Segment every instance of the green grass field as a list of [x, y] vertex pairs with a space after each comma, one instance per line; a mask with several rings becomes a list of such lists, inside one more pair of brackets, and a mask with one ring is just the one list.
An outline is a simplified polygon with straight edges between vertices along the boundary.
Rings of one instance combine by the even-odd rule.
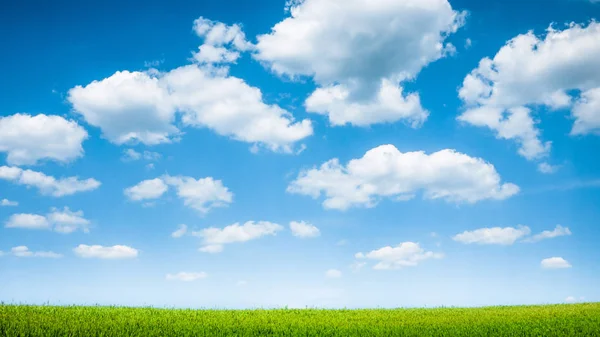
[[508, 307], [419, 309], [325, 310], [314, 309], [244, 310], [193, 310], [104, 307], [68, 307], [0, 305], [0, 336], [138, 336], [142, 337], [157, 336], [600, 336], [600, 303]]

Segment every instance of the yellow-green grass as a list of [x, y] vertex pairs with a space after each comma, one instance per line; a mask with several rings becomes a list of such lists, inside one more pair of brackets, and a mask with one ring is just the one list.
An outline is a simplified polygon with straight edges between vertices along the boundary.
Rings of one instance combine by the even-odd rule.
[[0, 305], [0, 336], [105, 336], [109, 337], [128, 336], [296, 336], [513, 336], [600, 336], [600, 303], [584, 303], [560, 305], [470, 308], [329, 310], [322, 309], [234, 310], [194, 310], [108, 307]]

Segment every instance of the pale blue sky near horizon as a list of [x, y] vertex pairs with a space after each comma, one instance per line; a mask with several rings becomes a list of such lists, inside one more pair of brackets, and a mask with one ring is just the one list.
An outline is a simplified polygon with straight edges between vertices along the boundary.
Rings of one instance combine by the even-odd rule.
[[[600, 88], [599, 62], [572, 54], [600, 51], [600, 3], [583, 0], [520, 1], [428, 0], [430, 11], [401, 5], [416, 0], [378, 0], [370, 12], [342, 6], [334, 20], [307, 10], [297, 14], [297, 26], [282, 38], [270, 29], [290, 16], [285, 1], [147, 1], [143, 3], [115, 1], [26, 1], [1, 4], [0, 107], [0, 201], [7, 200], [0, 208], [0, 303], [92, 304], [205, 308], [304, 307], [416, 307], [562, 303], [566, 301], [600, 301], [600, 222], [600, 109], [577, 118], [586, 89], [593, 109], [593, 88]], [[469, 109], [465, 98], [458, 95], [465, 78], [486, 57], [493, 58], [509, 40], [531, 31], [543, 41], [548, 27], [566, 31], [568, 22], [579, 23], [590, 45], [577, 44], [576, 34], [563, 36], [574, 52], [518, 61], [514, 69], [498, 60], [494, 103], [475, 103], [508, 109], [518, 105], [531, 107], [532, 129], [523, 121], [493, 129], [456, 119]], [[252, 48], [225, 43], [222, 47], [240, 54], [236, 62], [219, 64], [230, 69], [228, 75], [205, 72], [198, 91], [188, 95], [172, 70], [188, 65], [206, 70], [211, 65], [191, 58], [207, 40], [193, 31], [198, 17], [240, 27]], [[325, 107], [312, 105], [306, 100], [318, 88], [368, 83], [371, 77], [388, 79], [406, 70], [414, 79], [399, 82], [405, 93], [419, 93], [421, 109], [401, 104], [351, 111], [354, 96]], [[39, 188], [51, 184], [13, 179], [1, 167], [31, 170], [58, 178], [96, 179], [101, 185], [84, 191], [58, 196]], [[168, 100], [151, 96], [147, 107], [132, 107], [138, 97], [107, 81], [118, 71], [138, 72], [148, 82], [135, 93], [143, 96], [155, 83]], [[443, 24], [451, 14], [466, 11], [462, 25], [440, 41], [453, 44], [455, 51], [436, 56], [426, 47], [434, 43], [425, 37], [437, 25], [448, 28], [462, 19]], [[158, 142], [143, 140], [119, 142], [110, 133], [125, 137], [133, 124], [137, 133], [147, 125], [176, 140]], [[345, 33], [353, 21], [374, 41], [366, 52], [349, 53], [336, 62], [330, 61], [359, 44]], [[549, 87], [572, 95], [572, 102], [553, 111], [536, 100]], [[227, 94], [201, 95], [234, 77], [263, 93], [258, 100], [242, 86]], [[320, 165], [336, 157], [343, 166], [369, 152], [376, 157], [354, 163], [369, 172], [328, 171]], [[520, 154], [519, 136], [529, 142], [534, 138], [552, 145], [529, 156]], [[382, 174], [377, 168], [398, 153], [379, 153], [387, 143], [402, 153], [423, 151], [423, 155], [402, 156]], [[386, 29], [394, 17], [422, 17], [425, 25], [399, 26], [399, 34]], [[26, 116], [59, 116], [55, 131], [45, 132]], [[310, 132], [273, 122], [281, 108], [290, 113], [278, 115], [290, 123], [311, 120]], [[260, 131], [244, 129], [235, 119], [218, 119], [220, 114], [240, 114], [245, 124], [260, 120]], [[310, 19], [318, 21], [324, 34], [308, 35], [298, 30]], [[179, 177], [219, 179], [222, 185], [192, 184], [175, 181]], [[88, 133], [87, 139], [68, 138], [66, 120]], [[298, 9], [327, 8], [325, 0], [294, 2]], [[577, 79], [552, 82], [563, 69], [579, 70]], [[160, 186], [128, 193], [127, 189], [152, 178]], [[326, 38], [335, 36], [346, 49], [332, 51]], [[374, 66], [363, 55], [397, 59]], [[410, 51], [408, 42], [422, 42], [423, 55]], [[409, 124], [426, 110], [429, 114], [417, 128]], [[449, 148], [459, 153], [434, 158], [429, 155]], [[303, 226], [304, 232], [290, 229], [293, 220], [317, 227]], [[269, 34], [276, 44], [258, 43], [261, 34]], [[572, 135], [576, 119], [588, 129]], [[184, 223], [188, 231], [179, 238], [171, 236]], [[388, 190], [401, 185], [410, 199]], [[297, 77], [278, 76], [276, 65]], [[498, 192], [509, 184], [518, 185], [518, 191]], [[525, 242], [545, 230], [556, 233]], [[57, 229], [60, 224], [75, 228], [68, 234]], [[304, 48], [284, 44], [295, 37]], [[155, 119], [161, 113], [174, 115], [173, 120]], [[325, 205], [333, 198], [348, 207]], [[253, 221], [245, 230], [230, 225]], [[92, 82], [108, 85], [93, 93]], [[389, 110], [397, 112], [392, 121], [384, 121]], [[351, 121], [336, 126], [335, 116]], [[35, 252], [55, 252], [54, 259]], [[235, 107], [237, 96], [249, 99]], [[12, 248], [28, 246], [25, 255]], [[428, 192], [448, 195], [429, 199]], [[71, 89], [85, 86], [78, 97]], [[315, 176], [300, 179], [311, 168]], [[219, 251], [198, 251], [208, 245]], [[512, 70], [520, 79], [508, 81]], [[413, 69], [421, 56], [427, 61]], [[553, 172], [541, 173], [543, 163]], [[14, 215], [38, 215], [26, 219]], [[216, 208], [211, 202], [227, 204]]]

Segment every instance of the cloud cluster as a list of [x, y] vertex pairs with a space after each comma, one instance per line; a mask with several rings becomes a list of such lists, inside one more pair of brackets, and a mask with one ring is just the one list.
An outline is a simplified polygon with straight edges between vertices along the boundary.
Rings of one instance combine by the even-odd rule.
[[226, 244], [246, 242], [252, 240], [258, 239], [265, 236], [275, 236], [279, 231], [284, 230], [282, 226], [278, 224], [265, 221], [248, 221], [241, 225], [237, 223], [221, 228], [212, 227], [193, 232], [192, 235], [202, 239], [202, 246], [200, 249], [201, 252], [210, 253], [217, 253], [222, 252]]
[[466, 76], [459, 91], [459, 96], [465, 104], [466, 110], [457, 118], [462, 122], [493, 130], [498, 138], [515, 140], [519, 145], [519, 154], [530, 160], [539, 159], [547, 155], [551, 147], [551, 142], [542, 142], [532, 111], [543, 107], [550, 110], [570, 109], [574, 122], [571, 134], [576, 135], [595, 133], [600, 133], [600, 60], [597, 56], [600, 52], [600, 23], [592, 22], [586, 26], [573, 23], [562, 31], [550, 26], [544, 36], [536, 36], [532, 31], [516, 36], [505, 44], [493, 58], [484, 58], [479, 62], [479, 66]]
[[67, 120], [60, 116], [40, 114], [34, 116], [27, 114], [16, 114], [0, 118], [0, 152], [7, 152], [6, 162], [10, 165], [33, 165], [42, 160], [52, 160], [63, 163], [69, 162], [83, 156], [84, 152], [82, 146], [83, 141], [88, 138], [88, 132], [74, 121]]
[[37, 188], [41, 194], [56, 197], [60, 197], [72, 195], [81, 192], [91, 191], [97, 189], [102, 183], [92, 178], [81, 180], [76, 176], [58, 179], [52, 176], [48, 176], [43, 173], [27, 169], [27, 171], [17, 167], [5, 166], [0, 166], [0, 179], [9, 181], [21, 185]]
[[503, 183], [494, 166], [478, 158], [474, 158], [452, 150], [444, 150], [429, 154], [422, 152], [412, 152], [402, 153], [392, 145], [383, 145], [370, 150], [361, 158], [351, 160], [345, 167], [336, 159], [329, 160], [317, 168], [302, 171], [294, 181], [287, 188], [287, 192], [311, 196], [317, 198], [324, 193], [326, 198], [322, 205], [326, 208], [344, 210], [354, 206], [374, 207], [382, 197], [399, 201], [411, 199], [421, 191], [424, 199], [442, 199], [452, 202], [462, 202], [473, 203], [487, 199], [503, 200], [519, 192], [519, 187], [510, 183]]
[[319, 87], [312, 93], [305, 103], [307, 111], [327, 115], [332, 125], [354, 124], [359, 126], [403, 120], [415, 127], [419, 126], [429, 114], [421, 105], [418, 93], [405, 93], [401, 83], [414, 79], [422, 68], [454, 51], [454, 47], [445, 41], [448, 36], [458, 30], [463, 24], [465, 14], [453, 10], [448, 0], [335, 0], [329, 1], [305, 0], [287, 3], [291, 16], [273, 26], [270, 33], [258, 36], [254, 58], [261, 62], [276, 74], [293, 78], [311, 77]]
[[[416, 266], [422, 261], [430, 259], [440, 259], [445, 256], [441, 253], [435, 253], [431, 251], [426, 251], [421, 247], [419, 243], [409, 242], [404, 242], [395, 247], [387, 246], [364, 254], [360, 252], [354, 255], [356, 259], [369, 259], [377, 261], [379, 262], [372, 268], [378, 270], [401, 269], [400, 268]], [[364, 265], [358, 265], [356, 269], [360, 269]]]
[[185, 206], [192, 208], [204, 214], [208, 213], [212, 208], [219, 207], [224, 207], [230, 204], [233, 200], [233, 193], [228, 190], [220, 180], [216, 180], [211, 177], [196, 179], [191, 177], [166, 175], [158, 178], [143, 181], [131, 187], [125, 189], [124, 192], [128, 199], [133, 201], [154, 200], [159, 198], [169, 190], [169, 186], [175, 188], [177, 196], [182, 199]]

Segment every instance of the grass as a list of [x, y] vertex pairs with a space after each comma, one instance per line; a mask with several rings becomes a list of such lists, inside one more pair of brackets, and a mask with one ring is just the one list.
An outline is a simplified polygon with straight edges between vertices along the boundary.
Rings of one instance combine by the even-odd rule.
[[496, 336], [600, 336], [600, 302], [579, 304], [472, 308], [331, 310], [320, 309], [236, 310], [194, 310], [106, 307], [0, 305], [0, 336], [104, 336], [108, 337], [131, 336], [287, 336]]

